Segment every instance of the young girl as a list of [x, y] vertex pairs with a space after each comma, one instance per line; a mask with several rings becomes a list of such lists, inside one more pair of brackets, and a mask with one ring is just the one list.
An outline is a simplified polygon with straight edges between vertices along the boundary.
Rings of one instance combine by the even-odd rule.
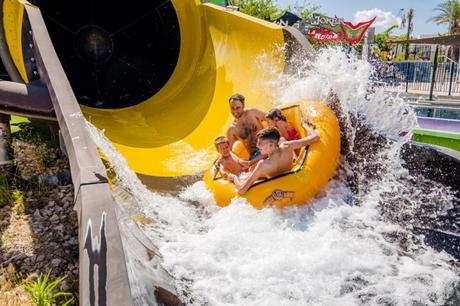
[[288, 141], [301, 139], [301, 137], [297, 130], [288, 122], [286, 121], [286, 117], [282, 114], [281, 109], [274, 108], [267, 113], [266, 118], [268, 125], [277, 128], [283, 138], [284, 138]]

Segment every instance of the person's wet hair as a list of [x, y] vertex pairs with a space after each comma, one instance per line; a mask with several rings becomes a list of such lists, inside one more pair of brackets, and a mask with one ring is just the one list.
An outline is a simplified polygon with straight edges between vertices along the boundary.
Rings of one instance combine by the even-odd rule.
[[216, 149], [218, 149], [218, 145], [221, 144], [225, 143], [229, 143], [229, 142], [228, 138], [224, 136], [219, 136], [221, 137], [217, 137], [214, 142]]
[[261, 130], [257, 133], [257, 137], [262, 140], [269, 140], [278, 143], [279, 140], [281, 136], [280, 133], [277, 128], [269, 126]]
[[279, 119], [277, 120], [287, 121], [286, 117], [283, 114], [280, 109], [276, 108], [273, 108], [267, 113], [265, 117], [268, 119], [272, 120]]
[[245, 97], [242, 95], [238, 93], [237, 93], [233, 95], [229, 98], [229, 102], [231, 102], [233, 100], [237, 100], [241, 102], [244, 107], [245, 101]]

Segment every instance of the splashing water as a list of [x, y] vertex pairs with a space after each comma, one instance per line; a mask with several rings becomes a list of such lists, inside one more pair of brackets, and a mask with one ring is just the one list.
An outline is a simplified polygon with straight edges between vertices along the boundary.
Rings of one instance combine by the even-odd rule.
[[[433, 250], [411, 232], [410, 226], [417, 222], [415, 211], [427, 203], [436, 207], [435, 213], [447, 214], [455, 198], [453, 191], [439, 184], [429, 183], [426, 178], [413, 178], [403, 166], [399, 154], [404, 138], [399, 136], [402, 131], [410, 131], [416, 124], [416, 116], [399, 96], [389, 96], [379, 89], [370, 90], [369, 77], [371, 73], [369, 65], [338, 49], [327, 49], [312, 62], [299, 65], [299, 70], [291, 76], [284, 76], [275, 84], [267, 84], [272, 88], [277, 87], [278, 104], [304, 99], [317, 99], [326, 101], [332, 91], [336, 94], [340, 104], [344, 136], [348, 144], [348, 152], [344, 152], [336, 175], [316, 199], [311, 200], [308, 206], [292, 207], [281, 210], [270, 208], [256, 210], [242, 199], [234, 199], [231, 205], [221, 209], [216, 207], [203, 182], [198, 182], [184, 190], [176, 197], [151, 192], [143, 186], [122, 157], [100, 131], [89, 125], [90, 132], [97, 144], [110, 160], [119, 178], [119, 184], [135, 197], [142, 213], [155, 221], [142, 229], [159, 249], [163, 259], [163, 267], [174, 276], [181, 300], [187, 304], [198, 305], [458, 305], [460, 301], [459, 271], [452, 258], [445, 253]], [[427, 183], [433, 188], [429, 194], [420, 186]]]

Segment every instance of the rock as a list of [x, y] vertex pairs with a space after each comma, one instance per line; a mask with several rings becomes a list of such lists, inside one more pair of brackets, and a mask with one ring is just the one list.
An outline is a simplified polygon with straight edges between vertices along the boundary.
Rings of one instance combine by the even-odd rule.
[[59, 172], [58, 171], [57, 176], [58, 178], [60, 183], [63, 184], [68, 184], [70, 183], [72, 178], [71, 179], [71, 174], [69, 170], [63, 170]]
[[64, 292], [66, 292], [70, 290], [71, 288], [70, 284], [65, 280], [61, 283], [60, 288], [60, 290]]
[[16, 273], [16, 269], [13, 263], [10, 262], [7, 267], [7, 273], [11, 275], [11, 274]]
[[49, 207], [50, 206], [54, 206], [55, 205], [55, 201], [52, 200], [48, 202]]
[[61, 259], [57, 258], [55, 258], [51, 260], [51, 265], [54, 267], [58, 267], [61, 263], [62, 262]]
[[53, 223], [57, 223], [60, 219], [56, 214], [53, 214], [50, 219], [51, 222]]
[[33, 215], [35, 218], [40, 219], [42, 218], [42, 214], [41, 216], [39, 209], [36, 209]]
[[7, 283], [7, 279], [5, 275], [1, 274], [3, 275], [0, 275], [0, 288], [4, 288], [4, 287]]
[[56, 186], [59, 184], [59, 180], [57, 176], [53, 175], [45, 176], [47, 175], [39, 175], [38, 178], [39, 184], [43, 185]]
[[27, 276], [25, 283], [35, 281], [38, 279], [38, 274], [35, 272], [32, 273]]
[[37, 261], [35, 262], [42, 262], [45, 258], [45, 256], [43, 255], [37, 255], [35, 260]]
[[46, 179], [47, 184], [51, 186], [57, 186], [59, 184], [59, 180], [57, 176], [53, 175], [52, 176], [48, 176]]
[[62, 234], [64, 231], [64, 225], [62, 224], [60, 224], [54, 227], [55, 232], [56, 231]]
[[47, 217], [51, 215], [51, 212], [49, 210], [45, 209], [44, 208], [41, 212], [42, 216]]

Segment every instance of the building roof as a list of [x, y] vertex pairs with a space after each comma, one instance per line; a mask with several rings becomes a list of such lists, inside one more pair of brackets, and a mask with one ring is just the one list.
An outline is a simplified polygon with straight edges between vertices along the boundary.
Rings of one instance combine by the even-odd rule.
[[453, 35], [449, 35], [432, 37], [416, 39], [412, 39], [399, 41], [394, 40], [390, 41], [390, 43], [401, 44], [432, 44], [447, 45], [451, 45], [460, 46], [460, 34], [455, 34]]

